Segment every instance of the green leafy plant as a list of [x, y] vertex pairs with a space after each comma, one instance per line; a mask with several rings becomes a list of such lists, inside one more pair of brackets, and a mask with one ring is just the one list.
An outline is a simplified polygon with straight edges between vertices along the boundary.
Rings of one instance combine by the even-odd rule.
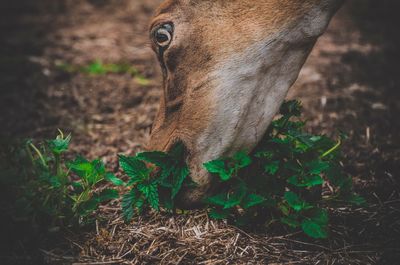
[[150, 84], [150, 80], [146, 78], [133, 66], [126, 63], [114, 64], [108, 64], [104, 63], [100, 60], [96, 60], [91, 62], [85, 66], [77, 66], [65, 63], [60, 63], [56, 66], [60, 69], [66, 72], [73, 73], [83, 73], [95, 76], [97, 75], [116, 74], [129, 74], [134, 78], [135, 82], [142, 86], [146, 86]]
[[77, 157], [73, 162], [68, 163], [68, 167], [74, 174], [77, 177], [70, 183], [73, 189], [68, 196], [72, 199], [72, 212], [80, 217], [80, 218], [85, 217], [93, 213], [101, 203], [114, 199], [119, 198], [119, 194], [117, 190], [113, 189], [104, 189], [98, 192], [97, 188], [98, 184], [102, 182], [107, 181], [117, 186], [123, 186], [123, 181], [118, 178], [113, 174], [106, 171], [105, 166], [100, 160], [89, 161], [81, 157]]
[[133, 157], [119, 156], [119, 162], [121, 167], [129, 178], [126, 184], [129, 190], [122, 196], [122, 207], [124, 219], [127, 221], [131, 220], [135, 212], [141, 213], [144, 207], [149, 206], [158, 212], [161, 206], [170, 210], [174, 210], [174, 199], [182, 187], [186, 178], [189, 174], [188, 166], [182, 161], [184, 150], [183, 145], [177, 143], [170, 153], [156, 152], [146, 152], [140, 153]]
[[124, 183], [114, 175], [106, 171], [104, 164], [99, 160], [89, 161], [82, 157], [78, 157], [74, 161], [68, 162], [64, 159], [64, 153], [68, 151], [71, 139], [70, 135], [65, 136], [60, 130], [59, 135], [54, 139], [36, 145], [31, 141], [26, 141], [11, 148], [13, 152], [8, 159], [13, 161], [13, 165], [7, 173], [1, 176], [6, 176], [11, 173], [17, 176], [14, 182], [7, 184], [17, 196], [15, 207], [15, 215], [20, 219], [31, 220], [37, 223], [49, 223], [53, 226], [71, 226], [79, 223], [83, 224], [90, 221], [90, 217], [96, 210], [101, 203], [119, 197], [118, 192], [113, 189], [101, 189], [107, 181], [117, 186]]
[[[359, 206], [365, 204], [365, 199], [352, 191], [352, 178], [342, 171], [340, 145], [345, 138], [342, 134], [336, 142], [326, 136], [309, 134], [304, 129], [305, 123], [300, 119], [301, 105], [296, 101], [288, 101], [283, 104], [280, 111], [280, 117], [272, 122], [264, 138], [253, 152], [239, 151], [231, 157], [217, 159], [204, 164], [204, 168], [219, 179], [219, 192], [203, 200], [209, 207], [209, 217], [217, 219], [226, 219], [238, 225], [271, 224], [281, 223], [292, 229], [302, 229], [304, 233], [313, 238], [326, 238], [329, 234], [329, 214], [327, 209], [346, 203], [351, 203]], [[0, 181], [12, 186], [18, 198], [16, 208], [19, 216], [36, 220], [50, 220], [53, 225], [69, 225], [87, 223], [101, 204], [113, 199], [119, 198], [117, 187], [125, 191], [121, 199], [121, 206], [124, 219], [128, 222], [137, 214], [141, 214], [147, 209], [175, 211], [175, 200], [180, 191], [195, 186], [189, 177], [190, 172], [184, 161], [185, 151], [183, 144], [177, 142], [169, 153], [159, 152], [144, 152], [131, 156], [119, 155], [119, 165], [127, 177], [124, 181], [106, 170], [104, 163], [98, 159], [91, 161], [79, 156], [68, 163], [64, 158], [64, 153], [68, 151], [71, 135], [66, 136], [60, 131], [56, 138], [36, 146], [31, 140], [21, 144], [22, 148], [10, 148], [12, 155], [2, 155], [1, 163], [6, 165], [6, 171], [1, 174]], [[97, 65], [91, 71], [100, 71], [101, 66]]]
[[[239, 152], [231, 158], [221, 159], [205, 163], [204, 167], [211, 173], [216, 174], [220, 180], [220, 193], [206, 199], [205, 202], [211, 207], [210, 216], [219, 219], [227, 218], [240, 225], [245, 225], [258, 220], [268, 223], [279, 221], [293, 228], [301, 228], [308, 235], [314, 238], [326, 238], [328, 234], [328, 226], [329, 222], [328, 213], [325, 207], [343, 201], [361, 205], [365, 203], [364, 199], [352, 192], [352, 179], [341, 170], [341, 163], [340, 146], [344, 135], [337, 143], [322, 135], [314, 135], [304, 132], [304, 122], [300, 120], [301, 106], [298, 101], [288, 101], [283, 104], [280, 111], [281, 117], [273, 121], [266, 135], [255, 151], [250, 154]], [[332, 191], [321, 196], [322, 186], [329, 186]]]

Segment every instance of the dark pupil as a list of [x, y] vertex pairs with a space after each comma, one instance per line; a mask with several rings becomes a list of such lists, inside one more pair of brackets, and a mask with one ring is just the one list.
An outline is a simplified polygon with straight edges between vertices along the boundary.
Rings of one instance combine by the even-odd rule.
[[169, 38], [166, 34], [157, 32], [156, 34], [156, 38], [157, 42], [162, 43], [163, 43], [169, 40]]

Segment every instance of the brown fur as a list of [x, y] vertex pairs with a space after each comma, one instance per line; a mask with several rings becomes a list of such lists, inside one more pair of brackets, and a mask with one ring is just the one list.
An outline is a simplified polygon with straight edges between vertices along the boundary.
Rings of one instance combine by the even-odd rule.
[[[164, 76], [164, 96], [161, 100], [158, 114], [153, 126], [150, 143], [148, 149], [168, 151], [178, 140], [184, 143], [188, 151], [187, 159], [191, 169], [192, 177], [199, 185], [199, 189], [188, 193], [189, 201], [198, 201], [211, 185], [210, 177], [203, 174], [201, 164], [197, 158], [199, 154], [196, 145], [199, 134], [204, 131], [213, 118], [212, 114], [217, 104], [224, 104], [214, 101], [209, 92], [216, 84], [209, 74], [214, 70], [214, 66], [235, 54], [240, 54], [249, 46], [265, 39], [270, 35], [282, 32], [303, 20], [312, 8], [323, 4], [325, 8], [335, 9], [340, 0], [195, 0], [167, 0], [158, 8], [149, 29], [166, 22], [172, 22], [175, 26], [173, 41], [163, 56], [166, 69]], [[308, 36], [315, 39], [319, 36]], [[155, 44], [152, 48], [157, 51]]]

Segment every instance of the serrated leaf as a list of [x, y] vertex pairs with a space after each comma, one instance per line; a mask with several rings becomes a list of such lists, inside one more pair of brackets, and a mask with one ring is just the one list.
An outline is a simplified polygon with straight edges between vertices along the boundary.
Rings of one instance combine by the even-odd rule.
[[208, 197], [205, 200], [206, 203], [223, 207], [225, 206], [225, 203], [227, 198], [227, 194], [226, 193], [222, 193], [214, 196]]
[[52, 152], [59, 155], [60, 154], [68, 150], [71, 139], [71, 135], [70, 134], [66, 137], [64, 139], [63, 135], [59, 134], [54, 140], [50, 140], [47, 142], [49, 147]]
[[186, 166], [175, 168], [176, 169], [172, 172], [173, 176], [173, 180], [172, 191], [171, 193], [172, 199], [176, 197], [176, 196], [180, 190], [185, 179], [186, 179], [190, 172], [189, 173], [189, 168], [185, 165]]
[[134, 204], [138, 212], [138, 214], [141, 214], [142, 213], [145, 201], [143, 197], [139, 197], [136, 201], [135, 204]]
[[137, 180], [135, 179], [139, 180], [137, 181], [147, 179], [149, 176], [150, 171], [147, 167], [145, 163], [134, 157], [128, 157], [121, 155], [119, 155], [119, 163], [124, 172], [132, 179]]
[[271, 175], [275, 175], [279, 169], [280, 162], [278, 161], [272, 161], [274, 162], [270, 162], [266, 164], [264, 168], [265, 172]]
[[248, 194], [243, 200], [241, 204], [244, 209], [247, 209], [257, 205], [259, 205], [265, 202], [266, 200], [264, 197], [256, 194]]
[[138, 188], [140, 191], [145, 197], [149, 203], [152, 208], [158, 211], [159, 211], [159, 203], [158, 188], [156, 183], [154, 183], [148, 184], [142, 183], [138, 185]]
[[231, 170], [226, 169], [224, 160], [215, 160], [208, 162], [203, 164], [203, 165], [207, 171], [211, 173], [218, 174], [221, 180], [224, 181], [231, 179], [233, 173], [233, 169]]
[[169, 155], [163, 152], [156, 151], [154, 152], [143, 152], [136, 155], [136, 157], [137, 159], [151, 163], [161, 168], [165, 168], [173, 166], [170, 158]]
[[316, 239], [327, 238], [328, 236], [327, 227], [328, 226], [319, 224], [311, 220], [307, 219], [303, 221], [301, 225], [304, 232], [309, 236]]
[[114, 175], [115, 174], [110, 173], [106, 173], [104, 177], [106, 180], [117, 186], [123, 186], [125, 184], [124, 181], [123, 181]]
[[136, 202], [137, 198], [137, 194], [136, 194], [135, 190], [131, 189], [130, 191], [124, 194], [122, 198], [121, 205], [122, 210], [124, 219], [127, 223], [128, 222], [133, 218], [134, 213], [134, 209], [133, 207]]

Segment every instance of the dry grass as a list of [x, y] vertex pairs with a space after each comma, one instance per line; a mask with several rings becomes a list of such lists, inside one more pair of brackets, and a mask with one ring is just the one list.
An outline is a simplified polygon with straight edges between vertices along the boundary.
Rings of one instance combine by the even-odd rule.
[[[331, 237], [327, 240], [312, 240], [305, 237], [299, 232], [281, 230], [279, 235], [271, 229], [254, 231], [245, 231], [221, 221], [210, 220], [205, 211], [196, 211], [179, 215], [151, 213], [136, 218], [129, 224], [125, 224], [120, 216], [118, 207], [105, 207], [101, 209], [102, 216], [106, 221], [102, 223], [97, 222], [95, 231], [84, 235], [67, 237], [73, 250], [79, 253], [78, 257], [71, 256], [59, 249], [43, 252], [49, 262], [55, 264], [62, 262], [77, 264], [198, 264], [356, 264], [364, 265], [373, 264], [395, 264], [391, 262], [396, 255], [400, 255], [400, 246], [389, 238], [381, 245], [374, 241], [374, 233], [390, 233], [390, 229], [398, 234], [400, 227], [399, 220], [392, 219], [400, 210], [400, 199], [394, 199], [364, 208], [341, 208], [331, 212], [334, 221], [331, 227]], [[393, 244], [389, 247], [384, 243]]]

